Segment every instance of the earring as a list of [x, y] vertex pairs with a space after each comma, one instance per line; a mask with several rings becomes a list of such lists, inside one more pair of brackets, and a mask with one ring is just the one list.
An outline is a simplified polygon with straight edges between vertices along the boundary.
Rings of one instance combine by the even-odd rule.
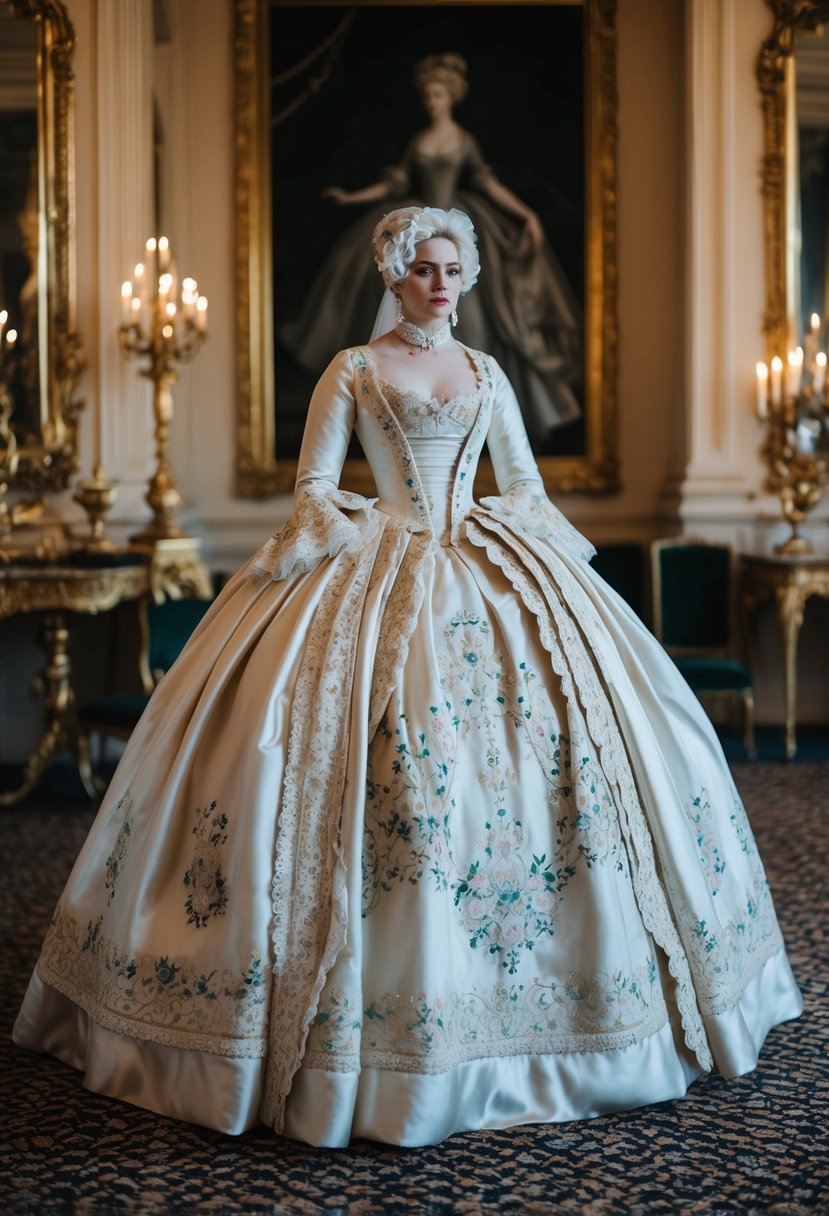
[[402, 321], [404, 316], [402, 302], [399, 294], [394, 292], [396, 322]]
[[456, 310], [453, 310], [450, 317], [450, 322], [453, 327], [457, 326], [458, 322], [458, 315]]

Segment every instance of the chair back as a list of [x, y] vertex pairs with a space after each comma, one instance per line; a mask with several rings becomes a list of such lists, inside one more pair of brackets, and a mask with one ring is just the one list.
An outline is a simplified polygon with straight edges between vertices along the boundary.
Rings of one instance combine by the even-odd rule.
[[645, 619], [647, 610], [646, 577], [646, 564], [643, 546], [638, 542], [611, 542], [596, 545], [596, 553], [591, 563], [592, 568], [623, 598], [640, 619]]
[[142, 640], [139, 664], [144, 691], [149, 694], [161, 678], [176, 660], [195, 629], [211, 605], [211, 600], [191, 598], [166, 599], [159, 604], [148, 598], [142, 605], [141, 618], [141, 628]]
[[651, 546], [654, 632], [665, 648], [674, 653], [728, 653], [731, 633], [731, 552], [728, 544], [716, 544], [690, 537], [678, 537], [654, 541]]

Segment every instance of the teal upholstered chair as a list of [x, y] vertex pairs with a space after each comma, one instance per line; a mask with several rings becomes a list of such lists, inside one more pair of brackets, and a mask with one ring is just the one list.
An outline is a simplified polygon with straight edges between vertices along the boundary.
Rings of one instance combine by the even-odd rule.
[[105, 782], [94, 772], [90, 737], [128, 739], [143, 712], [158, 681], [174, 662], [212, 602], [204, 599], [186, 598], [157, 603], [145, 596], [138, 604], [140, 638], [139, 667], [142, 688], [140, 692], [125, 692], [105, 696], [81, 706], [78, 711], [78, 748], [81, 779], [88, 793], [94, 797], [105, 791]]
[[632, 542], [612, 542], [596, 545], [596, 553], [591, 563], [593, 568], [627, 603], [640, 619], [647, 621], [649, 615], [647, 591], [647, 579], [645, 549], [641, 543]]
[[688, 537], [655, 540], [651, 546], [651, 558], [654, 631], [695, 693], [703, 699], [710, 697], [728, 697], [742, 701], [744, 745], [749, 758], [755, 758], [753, 678], [749, 668], [733, 656], [731, 647], [732, 591], [731, 551], [729, 546]]

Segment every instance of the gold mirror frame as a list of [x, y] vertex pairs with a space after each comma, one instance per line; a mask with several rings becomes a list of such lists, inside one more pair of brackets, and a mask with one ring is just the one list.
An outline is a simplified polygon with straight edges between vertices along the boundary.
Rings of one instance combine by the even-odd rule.
[[72, 60], [75, 43], [74, 27], [62, 0], [5, 0], [18, 18], [35, 22], [37, 32], [39, 231], [38, 309], [40, 336], [40, 441], [21, 444], [14, 486], [39, 490], [64, 489], [78, 466], [77, 425], [82, 404], [75, 396], [84, 363], [75, 326], [75, 208], [74, 83]]
[[[265, 65], [268, 31], [266, 0], [234, 0], [235, 124], [235, 201], [237, 224], [237, 443], [236, 486], [239, 497], [259, 498], [294, 489], [296, 460], [276, 459], [273, 367], [270, 356], [272, 347], [271, 218], [268, 99]], [[548, 491], [605, 493], [618, 489], [616, 222], [616, 0], [585, 0], [588, 76], [585, 104], [586, 172], [585, 234], [585, 411], [585, 454], [537, 459]], [[371, 475], [364, 461], [348, 460], [342, 478], [349, 489], [373, 493]], [[481, 493], [496, 489], [491, 467], [483, 461], [475, 485]]]
[[790, 168], [787, 162], [788, 70], [798, 29], [807, 29], [829, 18], [829, 4], [824, 0], [768, 0], [774, 19], [773, 31], [761, 46], [757, 69], [764, 119], [764, 150], [762, 172], [762, 192], [764, 207], [764, 226], [766, 297], [763, 324], [767, 358], [778, 355], [784, 358], [797, 337], [791, 331], [792, 302], [788, 298], [786, 185]]

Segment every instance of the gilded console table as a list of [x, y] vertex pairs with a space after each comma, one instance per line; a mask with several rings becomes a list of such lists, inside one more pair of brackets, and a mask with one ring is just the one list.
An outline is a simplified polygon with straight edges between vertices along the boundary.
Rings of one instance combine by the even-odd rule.
[[[18, 614], [43, 613], [42, 642], [46, 655], [46, 665], [35, 681], [35, 691], [45, 699], [46, 728], [36, 749], [26, 763], [22, 782], [17, 788], [0, 794], [0, 806], [14, 805], [32, 789], [51, 760], [66, 751], [79, 760], [78, 738], [73, 716], [74, 695], [68, 650], [69, 632], [65, 613], [95, 614], [108, 611], [123, 601], [134, 600], [147, 593], [150, 586], [149, 568], [145, 560], [114, 555], [104, 563], [91, 565], [56, 564], [0, 566], [0, 619]], [[86, 778], [83, 783], [92, 798], [98, 795]]]
[[785, 753], [788, 760], [796, 755], [797, 652], [805, 605], [809, 598], [816, 595], [829, 598], [829, 558], [813, 555], [763, 555], [743, 554], [740, 558], [740, 603], [746, 630], [758, 606], [770, 598], [775, 603], [780, 631], [784, 668], [785, 710]]

